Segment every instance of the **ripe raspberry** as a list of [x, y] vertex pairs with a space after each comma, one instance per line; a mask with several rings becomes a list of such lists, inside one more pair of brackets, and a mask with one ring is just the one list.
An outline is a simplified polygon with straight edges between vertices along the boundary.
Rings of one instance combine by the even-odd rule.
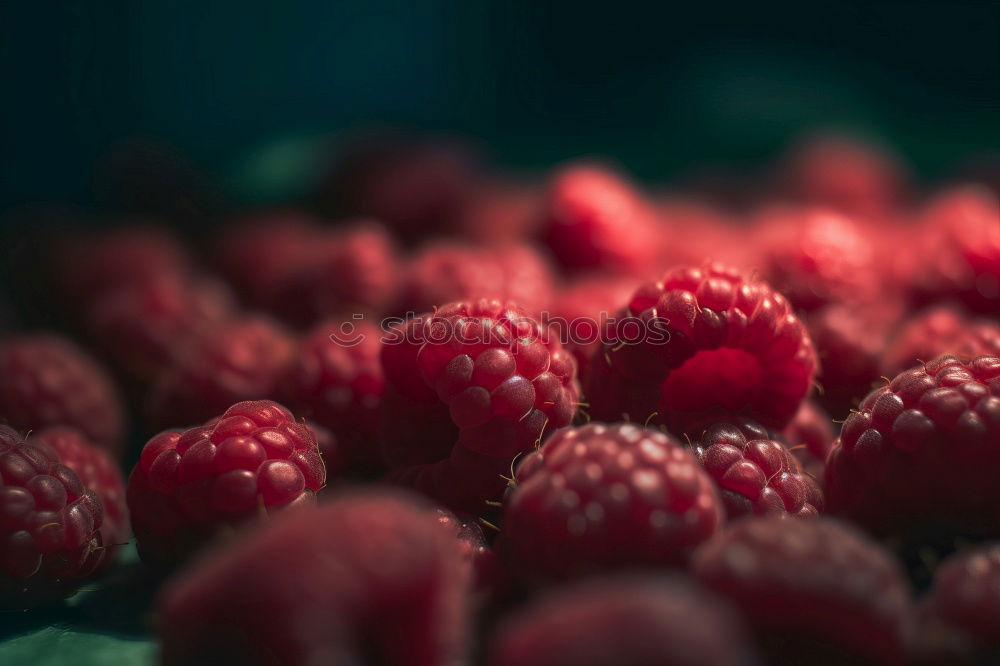
[[755, 664], [754, 651], [740, 619], [729, 606], [705, 591], [681, 579], [632, 576], [587, 581], [559, 589], [506, 619], [496, 631], [492, 641], [490, 666], [649, 666], [655, 664], [675, 666], [734, 666]]
[[565, 167], [557, 171], [550, 182], [544, 214], [543, 240], [563, 267], [573, 270], [604, 269], [631, 273], [643, 276], [656, 267], [658, 240], [658, 218], [655, 208], [619, 174], [599, 165], [579, 164]]
[[172, 273], [162, 274], [108, 289], [94, 300], [87, 313], [88, 325], [92, 337], [121, 370], [131, 377], [146, 382], [153, 379], [169, 362], [176, 350], [205, 326], [219, 323], [233, 314], [233, 304], [226, 286], [213, 280]]
[[774, 440], [764, 428], [750, 420], [736, 418], [727, 422], [710, 425], [692, 445], [698, 460], [718, 487], [722, 502], [730, 519], [749, 514], [767, 515], [771, 514], [815, 517], [824, 509], [822, 492], [814, 479], [801, 471], [799, 463], [781, 442]]
[[482, 247], [450, 243], [435, 243], [422, 248], [410, 262], [402, 295], [396, 310], [402, 313], [408, 312], [419, 313], [429, 311], [446, 303], [467, 299], [490, 298], [514, 302], [534, 315], [548, 307], [553, 298], [554, 280], [551, 269], [546, 260], [529, 245]]
[[437, 508], [432, 512], [438, 523], [456, 537], [463, 562], [471, 569], [471, 576], [477, 590], [484, 590], [496, 585], [501, 575], [500, 565], [493, 550], [488, 545], [482, 529], [474, 518], [460, 518], [446, 509]]
[[534, 236], [540, 221], [541, 191], [534, 184], [502, 180], [486, 180], [470, 190], [464, 198], [464, 203], [455, 221], [455, 231], [458, 236], [471, 242], [489, 245], [500, 245], [521, 242]]
[[283, 666], [305, 666], [315, 664], [379, 664], [387, 666], [444, 666], [463, 663], [467, 624], [466, 602], [467, 580], [454, 540], [426, 509], [391, 495], [370, 493], [343, 497], [319, 508], [300, 511], [269, 524], [175, 580], [163, 593], [157, 605], [162, 646], [161, 663], [167, 666], [186, 664], [237, 663], [255, 666], [274, 663], [276, 657]]
[[838, 441], [826, 463], [826, 487], [829, 510], [849, 518], [880, 534], [927, 534], [940, 530], [947, 535], [975, 534], [1000, 535], [1000, 499], [993, 490], [1000, 465], [1000, 357], [981, 356], [967, 363], [944, 356], [897, 375], [889, 384], [871, 392], [845, 422]]
[[62, 337], [46, 333], [16, 335], [0, 343], [0, 418], [5, 418], [14, 428], [30, 430], [52, 425], [72, 426], [83, 432], [91, 441], [107, 450], [116, 458], [120, 453], [125, 426], [121, 401], [114, 384], [101, 366], [72, 342]]
[[452, 509], [479, 516], [488, 500], [499, 500], [506, 485], [501, 475], [509, 474], [512, 461], [520, 454], [532, 451], [545, 433], [571, 423], [578, 401], [575, 362], [556, 340], [550, 340], [538, 322], [514, 306], [486, 299], [449, 304], [393, 330], [381, 353], [388, 388], [380, 406], [379, 438], [384, 461], [393, 468], [392, 479], [433, 496]]
[[295, 343], [289, 334], [268, 319], [248, 317], [222, 323], [217, 327], [206, 328], [177, 349], [171, 363], [160, 373], [151, 390], [146, 407], [148, 425], [152, 428], [173, 427], [201, 422], [224, 410], [234, 402], [266, 398], [274, 395], [278, 380], [294, 356]]
[[825, 462], [836, 438], [832, 420], [822, 409], [811, 400], [805, 400], [802, 405], [782, 434], [791, 452], [796, 456], [805, 473], [821, 484], [823, 480]]
[[86, 488], [93, 490], [100, 499], [103, 507], [103, 518], [100, 529], [103, 544], [108, 549], [104, 562], [110, 564], [115, 553], [114, 545], [127, 543], [130, 533], [125, 494], [125, 483], [118, 465], [105, 451], [94, 445], [77, 429], [59, 426], [45, 428], [30, 435], [27, 441], [34, 446], [50, 448], [52, 456], [75, 473]]
[[551, 311], [553, 328], [560, 331], [560, 338], [577, 360], [580, 375], [584, 374], [592, 358], [601, 347], [601, 336], [606, 321], [625, 306], [638, 285], [634, 278], [598, 276], [578, 279], [564, 288], [553, 301]]
[[882, 375], [891, 377], [924, 361], [946, 354], [968, 359], [985, 354], [1000, 355], [1000, 324], [984, 319], [970, 320], [954, 307], [938, 306], [916, 315], [903, 324], [887, 345], [881, 363]]
[[995, 664], [1000, 656], [1000, 543], [991, 543], [954, 554], [937, 568], [932, 588], [922, 601], [919, 612], [919, 627], [915, 662], [921, 664]]
[[139, 462], [130, 475], [127, 492], [128, 507], [140, 554], [145, 561], [160, 565], [177, 563], [205, 544], [223, 530], [266, 517], [267, 513], [312, 503], [326, 476], [314, 434], [282, 406], [272, 401], [258, 400], [237, 403], [205, 425], [185, 430], [168, 430], [152, 438], [143, 449]]
[[772, 663], [791, 664], [837, 663], [901, 664], [911, 603], [909, 586], [898, 563], [888, 553], [847, 526], [825, 518], [814, 520], [784, 520], [773, 517], [750, 517], [734, 523], [696, 551], [692, 570], [698, 580], [735, 602], [753, 628]]
[[279, 395], [295, 412], [328, 428], [335, 434], [340, 455], [346, 464], [370, 466], [381, 461], [376, 439], [378, 407], [385, 385], [380, 359], [382, 330], [376, 326], [365, 322], [345, 322], [330, 320], [317, 326], [301, 341], [295, 357], [282, 380]]
[[662, 432], [629, 424], [609, 425], [592, 423], [582, 427], [559, 430], [537, 451], [526, 457], [516, 470], [516, 486], [504, 501], [503, 532], [515, 572], [531, 580], [567, 577], [603, 570], [640, 565], [684, 565], [692, 549], [713, 534], [723, 520], [723, 509], [712, 483], [689, 451]]
[[669, 272], [661, 281], [640, 286], [620, 316], [620, 321], [609, 327], [602, 358], [591, 364], [583, 386], [595, 419], [611, 421], [626, 415], [642, 421], [653, 418], [675, 432], [697, 432], [700, 426], [734, 415], [746, 415], [771, 428], [784, 428], [807, 393], [818, 365], [810, 338], [784, 298], [765, 283], [748, 280], [731, 269], [716, 265], [703, 268], [683, 268]]
[[94, 572], [103, 560], [105, 553], [100, 530], [103, 512], [101, 500], [93, 490], [84, 486], [79, 477], [59, 460], [50, 450], [27, 443], [17, 432], [6, 426], [0, 426], [0, 558], [0, 608], [22, 609], [55, 601], [72, 592], [82, 579]]

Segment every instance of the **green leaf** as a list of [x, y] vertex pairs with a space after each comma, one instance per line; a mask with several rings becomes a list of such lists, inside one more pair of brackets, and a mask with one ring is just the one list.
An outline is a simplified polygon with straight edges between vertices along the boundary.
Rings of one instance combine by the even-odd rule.
[[22, 664], [34, 666], [65, 666], [69, 664], [76, 666], [150, 666], [156, 663], [156, 646], [153, 641], [128, 639], [106, 634], [84, 632], [57, 626], [49, 626], [35, 631], [8, 639], [0, 644], [0, 664]]

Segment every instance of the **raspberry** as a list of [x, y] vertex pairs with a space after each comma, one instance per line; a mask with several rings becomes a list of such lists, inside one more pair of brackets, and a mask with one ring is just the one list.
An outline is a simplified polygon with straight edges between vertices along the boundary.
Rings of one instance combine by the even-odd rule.
[[496, 631], [492, 641], [490, 666], [648, 666], [655, 664], [690, 666], [709, 664], [717, 666], [736, 666], [756, 663], [753, 647], [739, 618], [731, 608], [707, 592], [680, 579], [632, 576], [584, 581], [555, 591], [506, 619]]
[[462, 519], [446, 509], [437, 508], [433, 511], [438, 523], [455, 536], [463, 560], [471, 569], [476, 589], [486, 589], [496, 584], [500, 575], [499, 564], [494, 552], [487, 543], [484, 533], [475, 519], [469, 518]]
[[584, 374], [593, 356], [600, 348], [601, 335], [605, 321], [627, 304], [638, 283], [632, 278], [598, 276], [578, 279], [564, 288], [553, 301], [551, 314], [557, 318], [552, 324], [561, 327], [561, 339], [577, 360], [580, 375]]
[[715, 265], [702, 268], [682, 268], [669, 272], [661, 281], [640, 287], [620, 315], [620, 320], [609, 326], [602, 356], [589, 366], [584, 388], [593, 418], [612, 422], [626, 415], [641, 421], [654, 419], [675, 433], [696, 432], [700, 426], [734, 415], [747, 415], [768, 427], [780, 429], [791, 419], [810, 387], [817, 364], [810, 338], [783, 296], [773, 291], [768, 284], [747, 279], [731, 269]]
[[0, 417], [5, 418], [14, 428], [30, 430], [52, 425], [62, 425], [76, 427], [93, 442], [117, 457], [120, 453], [125, 426], [121, 401], [113, 382], [101, 366], [72, 342], [62, 337], [46, 333], [16, 335], [0, 343]]
[[87, 316], [91, 337], [104, 349], [107, 356], [129, 376], [144, 381], [149, 381], [168, 364], [176, 349], [205, 325], [217, 324], [232, 315], [234, 309], [229, 292], [222, 284], [210, 279], [198, 278], [168, 272], [112, 288], [98, 296], [90, 307]]
[[790, 664], [837, 663], [893, 664], [902, 662], [911, 602], [909, 586], [898, 563], [889, 554], [848, 526], [823, 518], [812, 520], [783, 520], [774, 516], [744, 518], [722, 531], [695, 553], [692, 572], [699, 581], [734, 601], [757, 634], [772, 663]]
[[280, 377], [294, 356], [294, 340], [282, 329], [265, 318], [249, 317], [225, 322], [217, 327], [205, 329], [177, 349], [171, 362], [158, 376], [149, 394], [146, 410], [149, 425], [154, 428], [174, 427], [200, 422], [224, 410], [234, 402], [266, 398], [273, 395]]
[[782, 443], [773, 439], [765, 429], [748, 419], [734, 419], [730, 422], [714, 424], [706, 429], [692, 445], [698, 460], [718, 487], [722, 502], [730, 519], [749, 514], [767, 515], [771, 514], [816, 517], [823, 509], [822, 493], [814, 479], [802, 472], [798, 462]]
[[125, 482], [117, 463], [103, 450], [89, 442], [83, 434], [72, 428], [55, 426], [45, 428], [30, 435], [27, 441], [33, 445], [50, 449], [53, 456], [77, 475], [85, 487], [94, 491], [101, 501], [103, 508], [103, 518], [100, 528], [103, 543], [108, 549], [104, 564], [110, 564], [115, 551], [111, 546], [123, 544], [128, 541], [130, 534], [125, 495]]
[[944, 356], [898, 375], [888, 384], [871, 392], [845, 422], [838, 441], [826, 462], [826, 487], [829, 510], [849, 518], [880, 534], [912, 535], [938, 532], [948, 535], [975, 534], [1000, 535], [1000, 501], [993, 490], [1000, 465], [1000, 357], [981, 356], [967, 363]]
[[619, 174], [599, 165], [578, 164], [565, 167], [555, 173], [549, 185], [543, 233], [543, 240], [563, 267], [573, 270], [605, 269], [644, 275], [655, 267], [658, 238], [658, 218], [655, 208]]
[[373, 465], [381, 460], [376, 440], [378, 407], [385, 385], [380, 359], [382, 331], [376, 326], [363, 322], [341, 322], [332, 320], [320, 324], [305, 336], [281, 383], [280, 396], [295, 412], [328, 428], [335, 434], [340, 455], [347, 464]]
[[689, 451], [664, 433], [630, 424], [607, 425], [592, 423], [581, 427], [559, 430], [537, 451], [526, 457], [516, 470], [516, 486], [504, 501], [503, 532], [515, 571], [530, 579], [547, 579], [573, 576], [603, 570], [641, 565], [683, 565], [692, 549], [713, 534], [723, 520], [723, 509], [712, 483]]
[[945, 354], [954, 355], [960, 358], [971, 358], [985, 354], [1000, 355], [1000, 324], [984, 319], [970, 320], [957, 309], [947, 306], [938, 306], [916, 315], [902, 325], [887, 345], [881, 363], [882, 374], [891, 377], [921, 362]]
[[811, 400], [805, 400], [782, 434], [784, 440], [801, 465], [804, 472], [821, 484], [824, 477], [824, 466], [828, 455], [833, 446], [836, 437], [831, 419], [822, 409]]
[[492, 299], [449, 304], [393, 330], [383, 346], [382, 361], [388, 387], [380, 407], [379, 437], [384, 461], [393, 469], [393, 480], [425, 492], [453, 509], [479, 516], [486, 500], [498, 500], [506, 487], [502, 475], [507, 474], [516, 456], [533, 450], [545, 432], [570, 424], [578, 403], [575, 361], [556, 340], [549, 340], [541, 325], [519, 308]]
[[101, 534], [103, 508], [98, 494], [85, 486], [73, 471], [61, 464], [51, 450], [29, 444], [14, 430], [0, 425], [0, 558], [0, 608], [22, 609], [55, 601], [75, 590], [81, 580], [97, 569], [105, 555]]
[[932, 588], [922, 601], [918, 615], [920, 628], [916, 650], [918, 664], [995, 664], [1000, 656], [1000, 557], [1000, 543], [991, 543], [955, 553], [937, 568]]
[[446, 303], [467, 299], [492, 298], [514, 302], [534, 315], [547, 308], [553, 298], [554, 280], [551, 269], [545, 259], [529, 245], [482, 247], [450, 243], [435, 243], [422, 248], [412, 260], [407, 273], [406, 283], [397, 311], [416, 313], [425, 312]]
[[224, 529], [255, 521], [273, 511], [310, 504], [325, 481], [326, 475], [314, 434], [281, 405], [269, 400], [239, 402], [205, 425], [185, 430], [167, 430], [148, 441], [129, 479], [126, 499], [142, 560], [156, 564], [169, 565], [180, 561], [202, 546]]
[[321, 664], [381, 664], [387, 666], [443, 666], [462, 663], [466, 633], [466, 575], [453, 537], [424, 509], [392, 495], [368, 493], [344, 497], [316, 509], [300, 511], [272, 523], [191, 570], [167, 587], [158, 602], [159, 631], [162, 642], [161, 663], [165, 666], [217, 663], [272, 664], [276, 658], [285, 666]]
[[485, 181], [468, 192], [461, 210], [455, 220], [455, 230], [458, 236], [474, 242], [490, 245], [499, 245], [523, 241], [535, 235], [539, 221], [542, 201], [540, 190], [532, 184], [498, 179]]

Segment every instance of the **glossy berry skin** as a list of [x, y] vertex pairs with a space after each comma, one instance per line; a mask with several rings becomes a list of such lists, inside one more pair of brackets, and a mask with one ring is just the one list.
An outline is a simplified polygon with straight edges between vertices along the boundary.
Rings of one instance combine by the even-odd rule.
[[479, 515], [486, 508], [486, 500], [499, 501], [507, 484], [504, 480], [517, 456], [534, 450], [545, 434], [570, 423], [576, 411], [578, 396], [575, 361], [556, 340], [549, 339], [539, 323], [518, 308], [493, 300], [450, 303], [391, 332], [383, 346], [382, 361], [388, 387], [380, 407], [379, 437], [384, 461], [393, 469], [390, 475], [394, 481], [429, 494], [453, 510]]
[[823, 483], [825, 462], [830, 451], [833, 447], [836, 437], [832, 420], [813, 400], [805, 400], [795, 416], [782, 433], [782, 439], [799, 462], [804, 472], [809, 475], [819, 484]]
[[260, 400], [237, 403], [205, 425], [184, 431], [176, 430], [166, 431], [152, 438], [145, 446], [128, 482], [127, 499], [133, 528], [142, 560], [157, 565], [176, 564], [229, 528], [263, 519], [272, 512], [314, 503], [316, 492], [325, 484], [326, 474], [313, 433], [282, 406], [272, 401]]
[[849, 526], [822, 517], [816, 520], [784, 520], [773, 516], [747, 518], [734, 522], [697, 551], [691, 568], [697, 580], [733, 601], [756, 633], [772, 664], [825, 663], [901, 664], [907, 637], [912, 595], [901, 568], [890, 554]]
[[939, 533], [945, 535], [1000, 535], [1000, 502], [993, 491], [997, 472], [1000, 467], [1000, 357], [981, 356], [967, 363], [950, 356], [944, 356], [897, 375], [889, 384], [871, 392], [844, 424], [839, 439], [826, 464], [826, 488], [829, 510], [861, 524], [879, 534], [909, 535]]
[[762, 427], [747, 419], [734, 419], [729, 422], [715, 424], [706, 428], [693, 444], [694, 451], [699, 461], [717, 486], [729, 520], [748, 514], [806, 517], [816, 517], [823, 510], [823, 496], [818, 484], [801, 470], [799, 463], [783, 444], [775, 439]]
[[1000, 355], [1000, 323], [985, 319], [971, 319], [955, 308], [947, 306], [937, 306], [916, 315], [904, 323], [890, 340], [882, 356], [881, 369], [884, 376], [892, 377], [914, 366], [943, 354], [969, 359], [985, 354]]
[[945, 560], [936, 570], [932, 587], [922, 600], [918, 614], [919, 628], [914, 662], [918, 664], [980, 664], [995, 663], [1000, 654], [1000, 544], [993, 542], [958, 552]]
[[275, 664], [275, 654], [284, 666], [310, 666], [314, 664], [379, 664], [387, 666], [447, 666], [463, 662], [467, 623], [466, 600], [468, 580], [455, 539], [424, 507], [413, 505], [413, 498], [372, 492], [341, 497], [317, 508], [309, 508], [274, 522], [200, 564], [168, 586], [158, 601], [159, 634], [162, 642], [161, 663], [165, 666], [217, 663], [235, 663], [262, 666]]
[[346, 465], [373, 466], [381, 461], [376, 439], [378, 406], [386, 386], [380, 361], [382, 330], [375, 325], [362, 321], [329, 320], [312, 329], [302, 340], [279, 385], [280, 398], [297, 414], [323, 425], [335, 435], [339, 454]]
[[92, 441], [117, 457], [120, 452], [125, 426], [121, 400], [113, 383], [103, 367], [72, 342], [55, 334], [37, 333], [17, 335], [0, 342], [0, 416], [15, 428], [28, 431], [52, 425], [72, 426], [80, 430]]
[[85, 487], [94, 491], [100, 499], [103, 507], [103, 517], [100, 529], [103, 543], [107, 550], [104, 564], [110, 564], [116, 551], [113, 546], [126, 543], [131, 537], [126, 502], [125, 481], [117, 463], [102, 449], [94, 445], [78, 430], [54, 425], [32, 433], [27, 440], [33, 445], [49, 448], [55, 457], [78, 476]]
[[490, 666], [644, 666], [657, 665], [682, 666], [745, 666], [757, 663], [752, 645], [740, 619], [728, 605], [704, 590], [683, 580], [664, 577], [623, 576], [595, 579], [560, 588], [507, 618], [496, 631], [492, 641]]
[[749, 416], [769, 428], [781, 429], [792, 418], [809, 389], [818, 363], [808, 334], [786, 300], [765, 283], [748, 280], [732, 269], [714, 265], [701, 268], [680, 268], [666, 274], [662, 280], [641, 286], [620, 314], [623, 321], [610, 326], [601, 356], [590, 364], [584, 386], [592, 418], [611, 421], [624, 418], [663, 424], [674, 433], [697, 432], [700, 427], [733, 415]]
[[85, 486], [74, 472], [62, 464], [50, 449], [29, 444], [14, 430], [0, 425], [0, 563], [0, 608], [19, 610], [56, 601], [73, 592], [80, 582], [100, 566], [105, 555], [101, 534], [103, 508], [98, 493]]
[[630, 424], [609, 425], [593, 423], [584, 426], [560, 430], [519, 464], [515, 478], [516, 486], [504, 500], [503, 533], [514, 573], [529, 580], [560, 578], [632, 566], [683, 566], [693, 548], [711, 536], [722, 523], [724, 512], [716, 490], [689, 450], [664, 433]]
[[267, 318], [248, 317], [227, 321], [216, 327], [208, 327], [177, 349], [171, 363], [161, 372], [152, 386], [147, 399], [146, 410], [148, 425], [152, 428], [181, 427], [204, 421], [222, 412], [237, 401], [268, 398], [275, 394], [278, 382], [294, 357], [295, 342], [288, 332]]

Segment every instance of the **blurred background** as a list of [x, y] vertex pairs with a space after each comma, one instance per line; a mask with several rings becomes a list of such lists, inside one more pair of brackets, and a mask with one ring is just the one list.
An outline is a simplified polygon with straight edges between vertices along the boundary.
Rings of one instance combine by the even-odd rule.
[[581, 155], [608, 155], [647, 183], [657, 184], [700, 173], [737, 173], [772, 158], [803, 131], [820, 128], [844, 129], [892, 148], [925, 180], [984, 170], [1000, 147], [1000, 32], [996, 2], [880, 2], [836, 1], [757, 3], [618, 3], [591, 6], [580, 2], [400, 0], [262, 2], [258, 1], [91, 2], [51, 0], [2, 3], [0, 65], [7, 95], [3, 106], [0, 211], [51, 200], [108, 208], [142, 206], [122, 194], [122, 181], [170, 181], [191, 211], [240, 203], [268, 203], [296, 197], [308, 188], [313, 165], [352, 128], [390, 125], [472, 138], [498, 163], [515, 168], [536, 168]]

